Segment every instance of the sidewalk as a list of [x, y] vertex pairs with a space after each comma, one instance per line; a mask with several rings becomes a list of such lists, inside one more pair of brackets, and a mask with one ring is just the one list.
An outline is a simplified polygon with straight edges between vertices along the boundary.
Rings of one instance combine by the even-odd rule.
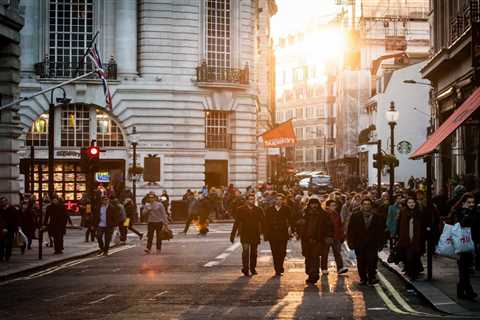
[[84, 234], [84, 230], [68, 228], [64, 240], [64, 253], [59, 255], [54, 255], [54, 248], [44, 246], [48, 241], [48, 237], [47, 233], [44, 233], [43, 252], [43, 256], [42, 260], [38, 260], [38, 240], [34, 238], [31, 250], [25, 250], [25, 254], [22, 255], [19, 248], [14, 248], [9, 262], [0, 262], [0, 280], [2, 280], [28, 271], [32, 271], [36, 269], [57, 263], [63, 261], [88, 255], [98, 251], [98, 246], [97, 242], [85, 242]]
[[[458, 279], [458, 274], [456, 259], [433, 255], [432, 281], [426, 281], [427, 267], [427, 262], [426, 255], [422, 256], [422, 260], [425, 270], [420, 279], [412, 282], [402, 271], [402, 264], [397, 265], [393, 263], [388, 263], [387, 259], [389, 255], [389, 249], [384, 249], [379, 255], [380, 260], [389, 268], [395, 272], [414, 288], [417, 292], [425, 298], [438, 310], [442, 312], [454, 315], [471, 315], [480, 316], [480, 304], [476, 301], [458, 299], [456, 295], [456, 287]], [[471, 282], [475, 292], [480, 293], [480, 272], [477, 271], [476, 274], [471, 276]]]

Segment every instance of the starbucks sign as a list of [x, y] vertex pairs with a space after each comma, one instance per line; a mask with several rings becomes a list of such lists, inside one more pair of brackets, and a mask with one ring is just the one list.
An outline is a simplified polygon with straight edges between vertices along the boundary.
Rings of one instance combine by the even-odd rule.
[[397, 151], [402, 154], [409, 154], [412, 150], [412, 146], [410, 142], [403, 140], [404, 141], [400, 141], [397, 145]]

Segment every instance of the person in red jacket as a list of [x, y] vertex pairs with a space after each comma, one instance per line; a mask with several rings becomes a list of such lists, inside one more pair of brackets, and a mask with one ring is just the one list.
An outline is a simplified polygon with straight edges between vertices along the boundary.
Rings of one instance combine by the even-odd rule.
[[340, 274], [346, 273], [348, 270], [343, 263], [343, 259], [341, 255], [341, 246], [345, 239], [345, 235], [340, 215], [337, 210], [337, 204], [335, 200], [327, 200], [325, 210], [333, 226], [334, 231], [334, 235], [333, 242], [327, 243], [324, 247], [321, 257], [321, 264], [322, 274], [328, 275], [328, 257], [330, 249], [332, 247], [337, 268], [337, 273]]

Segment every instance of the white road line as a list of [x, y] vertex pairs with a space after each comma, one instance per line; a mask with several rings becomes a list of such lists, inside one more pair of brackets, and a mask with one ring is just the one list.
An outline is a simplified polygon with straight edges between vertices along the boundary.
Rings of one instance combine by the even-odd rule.
[[379, 284], [375, 284], [374, 287], [377, 293], [383, 301], [388, 308], [392, 311], [396, 313], [404, 315], [408, 315], [410, 313], [401, 310], [397, 307], [385, 293]]
[[385, 278], [381, 272], [377, 271], [377, 274], [380, 281], [387, 290], [392, 294], [394, 298], [400, 305], [402, 307], [407, 311], [413, 313], [418, 313], [414, 309], [410, 307], [410, 306], [403, 298], [399, 293], [386, 278]]
[[164, 295], [168, 293], [168, 291], [163, 291], [153, 296], [152, 298], [148, 299], [148, 301], [155, 301], [156, 299], [157, 298]]
[[232, 253], [238, 248], [242, 245], [240, 244], [242, 243], [236, 242], [229, 247], [222, 253], [215, 258], [214, 260], [208, 262], [203, 266], [208, 268], [211, 267], [218, 265], [222, 262]]
[[92, 301], [87, 304], [91, 305], [96, 304], [106, 300], [116, 295], [114, 294], [109, 294], [97, 300]]

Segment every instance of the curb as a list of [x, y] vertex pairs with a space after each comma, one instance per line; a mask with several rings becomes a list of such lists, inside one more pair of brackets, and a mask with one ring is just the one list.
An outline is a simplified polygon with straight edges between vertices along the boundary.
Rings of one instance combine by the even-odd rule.
[[412, 286], [415, 291], [431, 304], [432, 307], [438, 311], [450, 315], [480, 317], [480, 312], [473, 312], [466, 309], [453, 300], [437, 288], [427, 281], [412, 281], [405, 275], [403, 273], [400, 267], [387, 261], [388, 257], [386, 253], [383, 251], [378, 253], [378, 256], [381, 262], [390, 270], [394, 272], [407, 283]]
[[[88, 256], [98, 251], [100, 249], [96, 248], [94, 249], [86, 250], [80, 253], [72, 254], [53, 261], [44, 261], [44, 263], [40, 263], [34, 266], [21, 268], [16, 270], [12, 270], [12, 272], [7, 272], [0, 274], [0, 281], [4, 281], [21, 276], [22, 275], [41, 270], [42, 269], [59, 264], [60, 263]], [[117, 247], [117, 245], [109, 247], [112, 248]]]

